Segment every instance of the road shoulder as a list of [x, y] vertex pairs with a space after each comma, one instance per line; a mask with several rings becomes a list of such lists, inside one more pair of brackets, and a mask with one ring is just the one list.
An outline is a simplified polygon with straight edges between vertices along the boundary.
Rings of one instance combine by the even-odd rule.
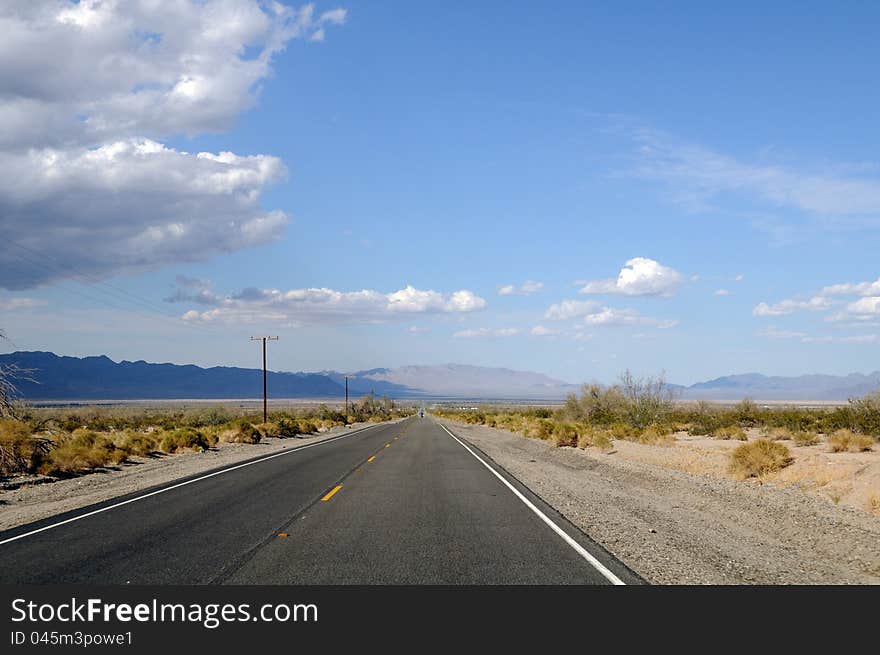
[[683, 472], [645, 463], [624, 460], [612, 454], [554, 447], [546, 443], [494, 428], [443, 421], [461, 438], [480, 449], [576, 526], [650, 582], [672, 584], [788, 584], [880, 583], [880, 519], [793, 488], [743, 483]]

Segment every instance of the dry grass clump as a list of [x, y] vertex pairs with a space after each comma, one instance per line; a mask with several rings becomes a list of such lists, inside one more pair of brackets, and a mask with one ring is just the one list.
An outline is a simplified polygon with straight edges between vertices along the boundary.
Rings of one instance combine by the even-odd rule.
[[711, 435], [713, 438], [725, 440], [731, 440], [747, 441], [747, 436], [743, 428], [737, 425], [731, 426], [726, 426], [720, 427], [714, 430]]
[[189, 450], [200, 452], [208, 449], [211, 444], [206, 434], [201, 431], [191, 427], [185, 427], [164, 432], [161, 437], [160, 444], [161, 450], [167, 453], [177, 453]]
[[241, 443], [254, 444], [259, 443], [262, 437], [261, 431], [256, 427], [245, 420], [241, 420], [233, 423], [225, 429], [221, 430], [219, 434], [220, 440], [230, 443]]
[[554, 425], [552, 429], [551, 440], [554, 445], [558, 447], [566, 446], [575, 448], [578, 444], [579, 432], [579, 426], [572, 422], [559, 422]]
[[828, 443], [830, 452], [859, 452], [871, 450], [874, 444], [874, 439], [866, 435], [861, 434], [857, 434], [847, 429], [841, 429], [833, 433], [828, 439]]
[[662, 445], [666, 446], [671, 445], [675, 442], [675, 438], [672, 433], [671, 429], [665, 426], [657, 424], [653, 424], [648, 426], [638, 434], [635, 440], [640, 443], [652, 445]]
[[579, 434], [577, 443], [577, 447], [583, 449], [590, 447], [596, 447], [602, 450], [610, 450], [613, 446], [613, 442], [608, 431], [604, 429], [589, 427], [585, 427]]
[[765, 431], [765, 436], [772, 440], [792, 440], [793, 436], [793, 432], [789, 428], [783, 427], [774, 427]]
[[39, 473], [51, 475], [66, 475], [79, 473], [103, 467], [109, 464], [118, 464], [124, 462], [128, 455], [127, 451], [117, 447], [110, 436], [82, 428], [79, 428], [69, 435], [64, 437], [49, 451], [46, 459], [39, 467]]
[[31, 472], [37, 469], [43, 460], [51, 445], [50, 441], [32, 435], [32, 426], [27, 422], [9, 419], [0, 421], [0, 475]]
[[730, 453], [729, 470], [732, 474], [745, 478], [756, 477], [761, 477], [769, 473], [780, 470], [792, 462], [791, 452], [786, 445], [763, 438], [749, 443], [745, 443], [737, 447]]
[[159, 449], [159, 439], [155, 433], [149, 433], [132, 430], [127, 430], [115, 436], [114, 441], [117, 448], [124, 450], [131, 455], [138, 456], [148, 456], [155, 452]]
[[807, 431], [797, 431], [792, 433], [791, 438], [796, 446], [803, 447], [815, 445], [820, 442], [819, 436], [816, 433]]

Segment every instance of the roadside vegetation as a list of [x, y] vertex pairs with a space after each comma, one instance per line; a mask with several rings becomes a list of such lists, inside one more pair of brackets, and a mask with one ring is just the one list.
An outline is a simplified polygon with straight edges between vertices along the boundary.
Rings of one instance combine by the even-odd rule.
[[222, 443], [257, 444], [267, 437], [284, 438], [304, 437], [324, 432], [332, 428], [363, 422], [378, 422], [404, 417], [413, 411], [399, 407], [390, 399], [367, 396], [350, 404], [347, 415], [338, 408], [325, 406], [270, 412], [268, 422], [262, 422], [262, 413], [229, 407], [140, 409], [130, 407], [32, 408], [20, 403], [15, 405], [15, 411], [0, 419], [0, 477], [25, 474], [59, 477], [68, 477], [119, 465], [134, 457], [152, 457], [202, 451], [218, 447]]
[[792, 460], [790, 447], [801, 448], [826, 443], [828, 452], [858, 452], [874, 449], [880, 437], [880, 392], [850, 401], [845, 406], [824, 408], [806, 408], [791, 406], [761, 407], [748, 398], [730, 407], [702, 401], [693, 403], [680, 402], [662, 376], [639, 380], [627, 371], [614, 386], [585, 385], [580, 394], [571, 394], [561, 407], [484, 407], [465, 409], [444, 406], [434, 411], [440, 417], [503, 429], [564, 447], [612, 449], [614, 441], [628, 441], [658, 446], [669, 446], [685, 435], [744, 442], [730, 453], [730, 473], [740, 477], [759, 477], [787, 466]]

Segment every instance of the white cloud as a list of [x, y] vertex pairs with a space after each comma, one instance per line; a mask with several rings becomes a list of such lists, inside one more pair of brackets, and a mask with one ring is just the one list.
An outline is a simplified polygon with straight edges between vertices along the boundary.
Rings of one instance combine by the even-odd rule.
[[854, 302], [850, 303], [846, 306], [845, 313], [851, 318], [858, 320], [870, 320], [880, 317], [880, 296], [865, 296]]
[[222, 297], [213, 295], [213, 309], [203, 311], [189, 310], [181, 317], [187, 321], [243, 323], [263, 322], [279, 322], [295, 326], [382, 322], [414, 315], [472, 312], [486, 307], [486, 301], [467, 290], [445, 293], [418, 289], [409, 286], [391, 293], [383, 293], [373, 290], [341, 291], [325, 288], [308, 288], [288, 290], [247, 288], [235, 295]]
[[37, 307], [45, 306], [48, 304], [46, 300], [24, 297], [12, 297], [14, 298], [0, 299], [0, 310], [9, 311], [20, 309], [29, 309]]
[[799, 311], [825, 311], [831, 307], [831, 302], [826, 298], [820, 296], [816, 296], [804, 301], [791, 299], [787, 299], [772, 305], [762, 302], [755, 306], [753, 310], [753, 315], [763, 317], [787, 315]]
[[[311, 4], [299, 9], [261, 0], [132, 0], [127, 2], [84, 0], [76, 4], [54, 0], [0, 3], [0, 125], [0, 217], [0, 243], [15, 239], [26, 249], [0, 248], [0, 288], [23, 289], [84, 273], [101, 276], [195, 259], [264, 243], [280, 235], [288, 219], [283, 212], [262, 209], [259, 201], [266, 186], [285, 177], [284, 165], [274, 156], [184, 152], [163, 146], [159, 138], [219, 131], [231, 127], [238, 116], [254, 104], [262, 81], [270, 75], [272, 60], [293, 38], [305, 38], [346, 18], [342, 9], [316, 15]], [[34, 264], [27, 252], [38, 252], [52, 267]]]
[[875, 216], [880, 214], [880, 178], [841, 171], [841, 167], [816, 171], [799, 171], [783, 165], [745, 162], [698, 146], [677, 142], [661, 134], [644, 131], [639, 136], [641, 146], [635, 173], [640, 176], [666, 182], [676, 190], [676, 198], [683, 204], [696, 208], [704, 208], [710, 199], [724, 193], [745, 194], [766, 202], [773, 206], [792, 208], [819, 215], [834, 216]]
[[563, 300], [562, 302], [551, 305], [545, 313], [544, 318], [548, 320], [567, 320], [587, 315], [594, 312], [600, 308], [600, 303], [593, 301]]
[[530, 331], [530, 335], [537, 337], [550, 337], [559, 336], [562, 332], [556, 329], [548, 328], [542, 325], [535, 325]]
[[[103, 275], [201, 259], [219, 251], [231, 251], [263, 243], [279, 236], [289, 219], [283, 212], [262, 210], [258, 201], [263, 187], [284, 177], [286, 171], [278, 158], [262, 155], [243, 157], [228, 153], [185, 153], [146, 139], [114, 142], [95, 149], [35, 150], [23, 153], [0, 153], [0, 214], [5, 218], [0, 225], [0, 237], [16, 241], [0, 252], [0, 287], [21, 289], [53, 281], [70, 274], [69, 266], [86, 274]], [[51, 259], [52, 267], [33, 265], [35, 251]]]
[[849, 283], [844, 283], [824, 287], [821, 291], [819, 295], [830, 296], [844, 295], [865, 296], [871, 296], [880, 295], [880, 277], [874, 282]]
[[414, 336], [428, 333], [432, 330], [428, 327], [424, 326], [410, 326], [407, 331], [409, 334]]
[[735, 276], [734, 280], [738, 282], [744, 280], [744, 275], [740, 274], [739, 274]]
[[634, 296], [647, 295], [672, 296], [682, 281], [682, 276], [679, 272], [652, 259], [641, 257], [637, 257], [627, 261], [625, 265], [620, 271], [616, 279], [609, 279], [586, 282], [580, 290], [581, 294], [618, 294]]
[[651, 325], [661, 329], [666, 329], [674, 327], [678, 324], [678, 320], [659, 319], [643, 316], [633, 309], [618, 309], [609, 307], [605, 307], [597, 312], [586, 315], [583, 320], [584, 324], [591, 326], [620, 326], [643, 325]]
[[508, 285], [498, 286], [498, 294], [504, 296], [518, 295], [527, 296], [538, 292], [543, 289], [543, 283], [531, 280], [527, 280], [522, 285], [518, 286], [512, 284]]
[[730, 291], [722, 288], [715, 291], [714, 294], [716, 296], [725, 296], [730, 295]]
[[474, 329], [467, 329], [456, 332], [453, 335], [454, 338], [463, 339], [489, 339], [511, 337], [519, 334], [520, 330], [516, 328], [497, 328], [495, 329], [483, 327]]

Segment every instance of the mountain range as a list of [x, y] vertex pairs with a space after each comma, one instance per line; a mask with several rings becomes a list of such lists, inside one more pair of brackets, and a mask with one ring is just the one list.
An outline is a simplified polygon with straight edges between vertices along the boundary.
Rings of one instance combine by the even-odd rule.
[[[60, 356], [50, 352], [21, 351], [0, 355], [0, 365], [14, 365], [31, 371], [28, 379], [20, 380], [17, 385], [23, 398], [29, 400], [258, 399], [262, 393], [262, 370], [233, 367], [211, 367], [130, 361], [115, 362], [105, 356], [79, 357]], [[581, 387], [538, 373], [458, 364], [371, 369], [348, 374], [350, 397], [356, 398], [367, 393], [402, 398], [454, 398], [481, 399], [560, 400]], [[748, 397], [760, 400], [803, 401], [841, 401], [880, 390], [880, 370], [866, 375], [857, 373], [841, 376], [815, 374], [792, 377], [769, 376], [753, 373], [726, 376], [688, 386], [670, 385], [685, 399], [732, 400]], [[269, 397], [331, 399], [344, 398], [346, 374], [334, 371], [315, 372], [268, 372]]]

